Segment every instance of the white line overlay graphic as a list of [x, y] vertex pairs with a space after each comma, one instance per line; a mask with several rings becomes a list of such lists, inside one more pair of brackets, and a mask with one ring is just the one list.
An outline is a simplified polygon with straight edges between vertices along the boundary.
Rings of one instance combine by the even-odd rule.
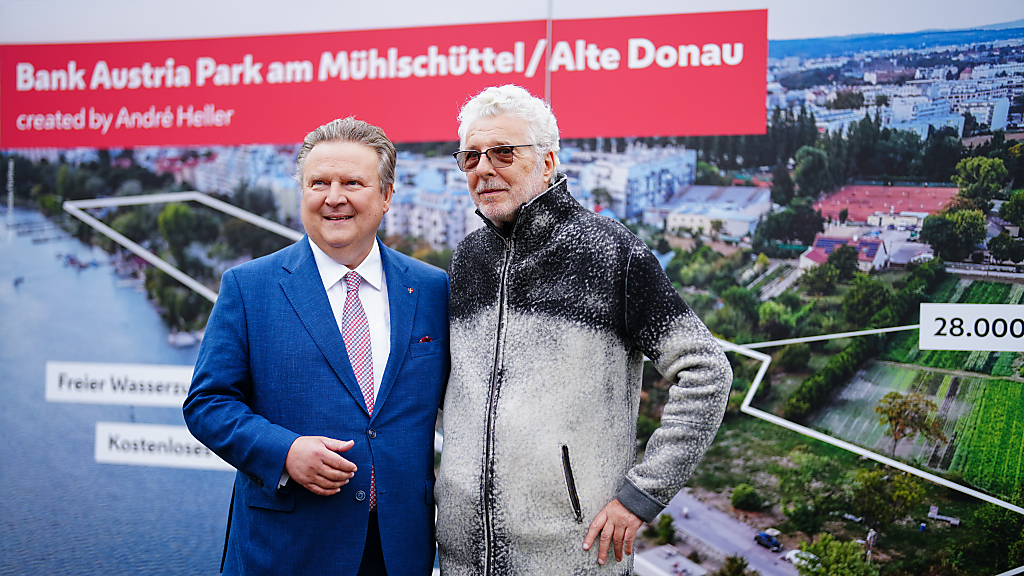
[[294, 230], [198, 192], [193, 191], [88, 200], [65, 201], [62, 206], [69, 213], [177, 280], [189, 288], [213, 302], [218, 298], [216, 293], [147, 250], [86, 213], [85, 209], [120, 206], [195, 201], [295, 241], [303, 238], [303, 233]]

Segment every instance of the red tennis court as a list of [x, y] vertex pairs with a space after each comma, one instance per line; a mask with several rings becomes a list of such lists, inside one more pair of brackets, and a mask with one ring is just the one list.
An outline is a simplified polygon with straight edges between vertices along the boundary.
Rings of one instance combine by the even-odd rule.
[[906, 211], [934, 214], [945, 208], [958, 192], [958, 187], [889, 186], [849, 185], [813, 205], [816, 210], [820, 210], [823, 216], [838, 220], [840, 211], [844, 209], [848, 210], [848, 221], [865, 222], [870, 215], [876, 212], [893, 212], [897, 214]]

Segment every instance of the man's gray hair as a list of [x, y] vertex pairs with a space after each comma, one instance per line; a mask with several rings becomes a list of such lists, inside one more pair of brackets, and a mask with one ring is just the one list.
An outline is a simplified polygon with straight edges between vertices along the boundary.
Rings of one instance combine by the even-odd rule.
[[556, 119], [548, 104], [536, 97], [520, 86], [510, 84], [487, 88], [467, 102], [460, 111], [458, 118], [460, 125], [458, 131], [460, 142], [460, 148], [464, 148], [468, 130], [474, 121], [482, 117], [503, 115], [523, 119], [527, 124], [528, 136], [534, 141], [509, 144], [534, 144], [538, 156], [543, 156], [549, 151], [554, 151], [556, 166], [558, 162], [558, 153], [560, 149], [559, 134]]
[[396, 149], [381, 128], [351, 117], [336, 119], [317, 128], [306, 135], [297, 159], [297, 168], [294, 176], [301, 186], [306, 157], [316, 144], [328, 142], [352, 142], [365, 145], [376, 151], [378, 158], [378, 173], [382, 193], [395, 183]]

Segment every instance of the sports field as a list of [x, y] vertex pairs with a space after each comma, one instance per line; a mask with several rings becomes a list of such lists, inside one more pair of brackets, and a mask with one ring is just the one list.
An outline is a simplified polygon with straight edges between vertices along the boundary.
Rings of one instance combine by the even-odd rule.
[[893, 212], [897, 214], [904, 211], [934, 214], [943, 209], [958, 192], [957, 187], [881, 186], [851, 185], [843, 188], [814, 204], [814, 210], [820, 210], [823, 216], [838, 220], [840, 211], [844, 209], [848, 210], [848, 220], [854, 222], [866, 222], [868, 217], [876, 212]]

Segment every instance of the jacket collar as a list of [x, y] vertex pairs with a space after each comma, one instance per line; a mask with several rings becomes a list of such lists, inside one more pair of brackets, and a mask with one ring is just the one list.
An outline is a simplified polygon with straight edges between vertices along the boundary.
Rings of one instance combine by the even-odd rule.
[[499, 227], [477, 210], [477, 214], [493, 232], [504, 238], [525, 238], [542, 239], [550, 236], [556, 226], [564, 221], [572, 210], [580, 206], [568, 191], [566, 174], [555, 173], [554, 182], [548, 188], [532, 199], [521, 206], [511, 227]]

